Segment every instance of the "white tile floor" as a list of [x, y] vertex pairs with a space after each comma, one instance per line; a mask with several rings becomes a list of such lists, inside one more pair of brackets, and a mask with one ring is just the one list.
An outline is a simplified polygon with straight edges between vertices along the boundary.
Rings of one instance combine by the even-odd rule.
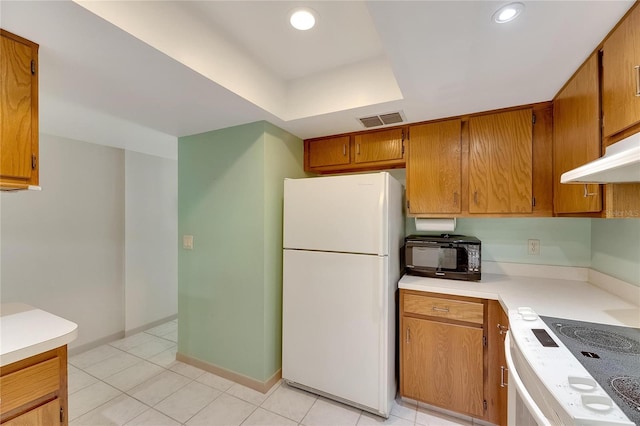
[[291, 425], [318, 426], [366, 425], [431, 426], [472, 425], [471, 422], [439, 414], [405, 401], [396, 401], [390, 418], [386, 420], [354, 408], [278, 383], [267, 393], [263, 394], [228, 380], [175, 360], [177, 335], [177, 321], [172, 321], [142, 332], [69, 358], [69, 417], [71, 426], [134, 425], [162, 426], [179, 425], [204, 425], [285, 426]]

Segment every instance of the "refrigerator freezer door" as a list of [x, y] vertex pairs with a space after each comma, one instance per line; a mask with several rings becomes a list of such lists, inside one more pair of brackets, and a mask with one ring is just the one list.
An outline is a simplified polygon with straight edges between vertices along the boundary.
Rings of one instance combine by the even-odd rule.
[[388, 417], [395, 386], [393, 341], [395, 333], [393, 323], [394, 312], [389, 310], [389, 299], [393, 297], [395, 285], [388, 286], [387, 279], [388, 258], [379, 256], [292, 250], [284, 250], [283, 317], [283, 344], [282, 375], [284, 379], [356, 404]]
[[301, 179], [286, 179], [284, 185], [284, 248], [384, 255], [388, 255], [388, 200], [387, 193], [389, 174], [381, 173]]

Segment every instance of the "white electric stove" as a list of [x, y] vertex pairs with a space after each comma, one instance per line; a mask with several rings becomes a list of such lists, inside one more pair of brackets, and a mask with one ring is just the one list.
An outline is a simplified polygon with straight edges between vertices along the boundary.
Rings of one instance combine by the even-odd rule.
[[[505, 347], [509, 372], [509, 425], [521, 426], [536, 425], [580, 425], [591, 426], [614, 425], [635, 425], [620, 407], [546, 323], [531, 308], [523, 307], [509, 311], [510, 329]], [[607, 362], [606, 353], [609, 349], [606, 342], [598, 350], [605, 358], [601, 362]], [[635, 414], [633, 410], [638, 408], [633, 403], [624, 407], [626, 411]], [[584, 356], [600, 356], [595, 352], [583, 351]], [[553, 328], [555, 318], [548, 318]], [[632, 363], [636, 357], [640, 363], [640, 357], [633, 356]], [[639, 375], [639, 370], [631, 373]]]

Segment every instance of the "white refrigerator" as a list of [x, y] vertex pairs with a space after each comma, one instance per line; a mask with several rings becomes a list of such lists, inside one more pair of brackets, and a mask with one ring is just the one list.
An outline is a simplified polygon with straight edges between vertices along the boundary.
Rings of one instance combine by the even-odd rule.
[[395, 295], [400, 274], [400, 249], [404, 238], [403, 186], [387, 172], [301, 179], [285, 179], [284, 188], [282, 378], [291, 385], [311, 391], [385, 417], [389, 416], [396, 389], [396, 304]]

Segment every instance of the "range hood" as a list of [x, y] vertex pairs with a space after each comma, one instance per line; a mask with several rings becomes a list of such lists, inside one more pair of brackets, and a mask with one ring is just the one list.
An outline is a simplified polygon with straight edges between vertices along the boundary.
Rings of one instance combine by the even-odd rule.
[[633, 135], [606, 148], [605, 155], [596, 160], [562, 174], [560, 179], [561, 183], [629, 183], [640, 182], [640, 132]]

